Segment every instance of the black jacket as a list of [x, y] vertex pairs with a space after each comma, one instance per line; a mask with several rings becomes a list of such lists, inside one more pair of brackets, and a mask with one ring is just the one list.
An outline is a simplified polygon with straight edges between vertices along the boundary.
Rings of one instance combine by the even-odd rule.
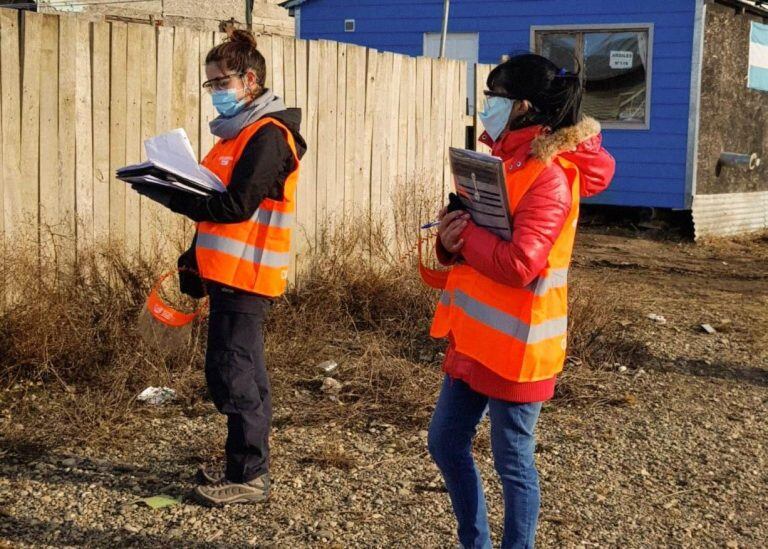
[[[197, 222], [238, 223], [250, 219], [265, 198], [279, 200], [283, 198], [285, 180], [293, 169], [294, 162], [293, 155], [281, 130], [271, 123], [254, 134], [246, 145], [241, 156], [233, 168], [232, 177], [226, 192], [206, 197], [174, 192], [168, 206], [173, 211], [186, 216]], [[178, 260], [181, 291], [193, 297], [200, 298], [206, 293], [197, 275], [188, 271], [198, 272], [195, 254], [195, 239], [190, 248]], [[275, 113], [270, 113], [268, 117], [279, 119], [293, 134], [299, 158], [303, 157], [307, 149], [306, 142], [300, 134], [301, 110], [291, 108]]]
[[[174, 193], [168, 206], [172, 211], [186, 216], [197, 222], [236, 223], [250, 219], [265, 198], [280, 200], [283, 196], [284, 184], [293, 167], [293, 156], [281, 130], [271, 124], [264, 127], [251, 137], [233, 169], [232, 177], [226, 192], [210, 196], [199, 196], [178, 192]], [[301, 117], [301, 109], [287, 109], [267, 116], [280, 120], [293, 134], [300, 159], [306, 151], [306, 143], [299, 132]]]

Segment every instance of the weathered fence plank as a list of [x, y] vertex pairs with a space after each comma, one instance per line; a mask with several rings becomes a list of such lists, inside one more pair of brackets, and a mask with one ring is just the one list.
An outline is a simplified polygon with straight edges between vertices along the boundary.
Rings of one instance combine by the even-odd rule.
[[0, 111], [0, 127], [2, 150], [0, 157], [0, 178], [3, 182], [0, 187], [0, 234], [4, 230], [10, 242], [24, 233], [24, 212], [26, 203], [21, 170], [21, 123], [22, 119], [21, 86], [22, 68], [20, 64], [19, 35], [19, 25], [18, 14], [4, 10], [0, 14], [0, 50], [7, 53], [0, 64]]
[[94, 242], [94, 193], [93, 162], [94, 158], [93, 143], [93, 122], [91, 52], [91, 23], [82, 19], [77, 21], [76, 48], [76, 84], [75, 95], [76, 99], [75, 112], [77, 121], [75, 135], [75, 208], [77, 216], [77, 243], [78, 257], [92, 250]]
[[302, 134], [307, 143], [308, 149], [301, 163], [297, 197], [296, 227], [294, 233], [294, 244], [296, 249], [297, 265], [301, 267], [301, 261], [309, 247], [314, 245], [315, 208], [314, 161], [316, 155], [315, 144], [316, 99], [309, 100], [309, 92], [312, 87], [317, 85], [318, 74], [316, 66], [312, 71], [312, 76], [309, 71], [309, 42], [297, 39], [295, 47], [296, 99], [296, 106], [302, 110]]
[[[141, 46], [140, 59], [141, 67], [139, 72], [141, 80], [140, 129], [141, 144], [140, 149], [140, 161], [146, 160], [146, 153], [143, 142], [157, 133], [157, 93], [156, 32], [153, 27], [141, 26], [140, 39]], [[158, 243], [159, 229], [158, 223], [161, 206], [146, 197], [141, 197], [140, 206], [140, 244], [142, 257], [149, 259]]]
[[[52, 259], [55, 255], [53, 235], [59, 223], [58, 152], [59, 147], [58, 134], [58, 79], [51, 79], [55, 84], [46, 87], [44, 92], [41, 88], [40, 101], [40, 129], [39, 170], [40, 222], [41, 253], [45, 259]], [[42, 44], [40, 68], [41, 75], [58, 75], [58, 51], [59, 17], [44, 14], [42, 28]]]
[[57, 253], [63, 267], [69, 268], [74, 267], [76, 254], [75, 167], [75, 143], [76, 107], [75, 103], [76, 87], [76, 51], [77, 19], [72, 16], [61, 16], [59, 22], [59, 64], [58, 68], [59, 80], [59, 123], [58, 127], [59, 141], [59, 164], [58, 168], [60, 225], [57, 232], [61, 236]]
[[[141, 131], [141, 80], [143, 60], [141, 56], [141, 25], [131, 24], [127, 26], [126, 89], [126, 101], [125, 164], [134, 164], [140, 162], [143, 146]], [[125, 233], [125, 242], [126, 250], [132, 255], [138, 254], [140, 247], [141, 207], [141, 196], [127, 187], [125, 199], [125, 214], [126, 218]]]
[[127, 48], [127, 29], [125, 24], [117, 23], [111, 23], [111, 50], [110, 54], [111, 62], [110, 113], [110, 188], [109, 211], [110, 243], [124, 243], [126, 234], [125, 203], [126, 185], [115, 177], [116, 170], [126, 164], [126, 132], [127, 70], [126, 66]]
[[24, 12], [23, 57], [21, 135], [21, 174], [24, 184], [18, 185], [18, 207], [11, 209], [26, 227], [21, 233], [24, 237], [36, 243], [38, 239], [37, 227], [39, 222], [38, 188], [40, 156], [40, 111], [41, 75], [40, 71], [42, 44], [42, 15], [31, 12]]
[[333, 189], [332, 198], [329, 204], [329, 209], [333, 217], [343, 221], [344, 213], [346, 171], [345, 156], [345, 149], [346, 141], [349, 137], [346, 131], [346, 121], [347, 81], [346, 77], [348, 58], [348, 49], [347, 44], [339, 43], [337, 53], [336, 103], [335, 117], [336, 129], [334, 133], [335, 139], [335, 169], [336, 177], [330, 185]]
[[101, 243], [107, 242], [109, 238], [110, 216], [109, 206], [111, 173], [110, 168], [110, 97], [111, 93], [110, 70], [110, 27], [108, 23], [99, 22], [92, 25], [92, 64], [93, 86], [92, 90], [93, 124], [93, 206], [94, 240]]
[[[175, 101], [174, 96], [174, 44], [175, 34], [173, 28], [159, 27], [157, 31], [157, 43], [156, 98], [157, 102], [156, 111], [156, 133], [162, 133], [178, 127], [174, 118]], [[172, 256], [175, 241], [184, 237], [181, 233], [181, 220], [165, 208], [159, 207], [155, 217], [157, 221], [158, 249], [159, 253], [164, 256]]]
[[364, 166], [368, 163], [365, 158], [366, 134], [365, 118], [366, 96], [366, 64], [367, 52], [365, 48], [349, 45], [347, 49], [346, 88], [346, 107], [344, 111], [345, 125], [345, 139], [344, 214], [345, 220], [350, 220], [366, 211], [368, 207], [368, 184], [365, 178]]

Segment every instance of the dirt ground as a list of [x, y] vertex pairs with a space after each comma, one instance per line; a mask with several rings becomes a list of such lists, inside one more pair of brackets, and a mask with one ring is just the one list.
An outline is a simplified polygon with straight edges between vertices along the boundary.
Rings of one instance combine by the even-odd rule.
[[[626, 361], [607, 365], [603, 371], [573, 378], [584, 384], [591, 397], [548, 403], [538, 426], [538, 459], [543, 495], [538, 547], [765, 547], [768, 539], [768, 429], [764, 420], [768, 407], [768, 238], [700, 244], [640, 237], [624, 232], [587, 231], [581, 233], [572, 277], [604, 287], [605, 299], [617, 303]], [[210, 511], [188, 502], [162, 511], [130, 504], [138, 498], [162, 493], [178, 496], [190, 491], [198, 462], [214, 457], [224, 435], [224, 423], [210, 405], [194, 415], [172, 406], [137, 417], [143, 428], [138, 436], [109, 448], [63, 447], [43, 453], [0, 449], [0, 547], [126, 546], [201, 547], [452, 547], [455, 524], [437, 471], [426, 452], [426, 417], [420, 430], [368, 422], [349, 428], [339, 407], [339, 421], [305, 425], [292, 422], [292, 394], [278, 395], [272, 466], [274, 486], [272, 501], [262, 506], [234, 506]], [[484, 476], [496, 543], [500, 540], [501, 498], [490, 455], [486, 425], [476, 444], [477, 459]], [[711, 324], [716, 333], [706, 333], [701, 324]]]

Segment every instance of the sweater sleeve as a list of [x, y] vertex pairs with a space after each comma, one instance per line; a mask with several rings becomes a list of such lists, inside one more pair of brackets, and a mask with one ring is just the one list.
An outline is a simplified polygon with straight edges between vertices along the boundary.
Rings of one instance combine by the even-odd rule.
[[206, 197], [177, 192], [173, 194], [169, 207], [173, 211], [186, 216], [197, 222], [238, 223], [251, 218], [263, 200], [269, 198], [278, 200], [282, 198], [285, 180], [292, 169], [294, 158], [282, 132], [277, 126], [270, 123], [254, 134], [246, 145], [242, 154], [233, 169], [232, 178], [225, 192]]
[[522, 198], [516, 209], [513, 221], [513, 233], [511, 241], [506, 241], [470, 222], [462, 235], [465, 241], [461, 254], [466, 262], [481, 273], [498, 282], [515, 287], [524, 287], [531, 283], [541, 272], [570, 212], [572, 193], [567, 177], [560, 167], [553, 165], [544, 171]]

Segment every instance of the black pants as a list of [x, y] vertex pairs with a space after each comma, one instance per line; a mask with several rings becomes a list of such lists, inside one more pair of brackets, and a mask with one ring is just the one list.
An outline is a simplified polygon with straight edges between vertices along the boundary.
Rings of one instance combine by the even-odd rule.
[[210, 306], [208, 345], [206, 356], [205, 373], [210, 394], [218, 410], [227, 416], [228, 432], [225, 449], [226, 453], [226, 478], [233, 482], [248, 482], [268, 471], [269, 437], [272, 415], [270, 385], [265, 363], [263, 326], [272, 302], [269, 298], [232, 289], [212, 283], [208, 283]]

